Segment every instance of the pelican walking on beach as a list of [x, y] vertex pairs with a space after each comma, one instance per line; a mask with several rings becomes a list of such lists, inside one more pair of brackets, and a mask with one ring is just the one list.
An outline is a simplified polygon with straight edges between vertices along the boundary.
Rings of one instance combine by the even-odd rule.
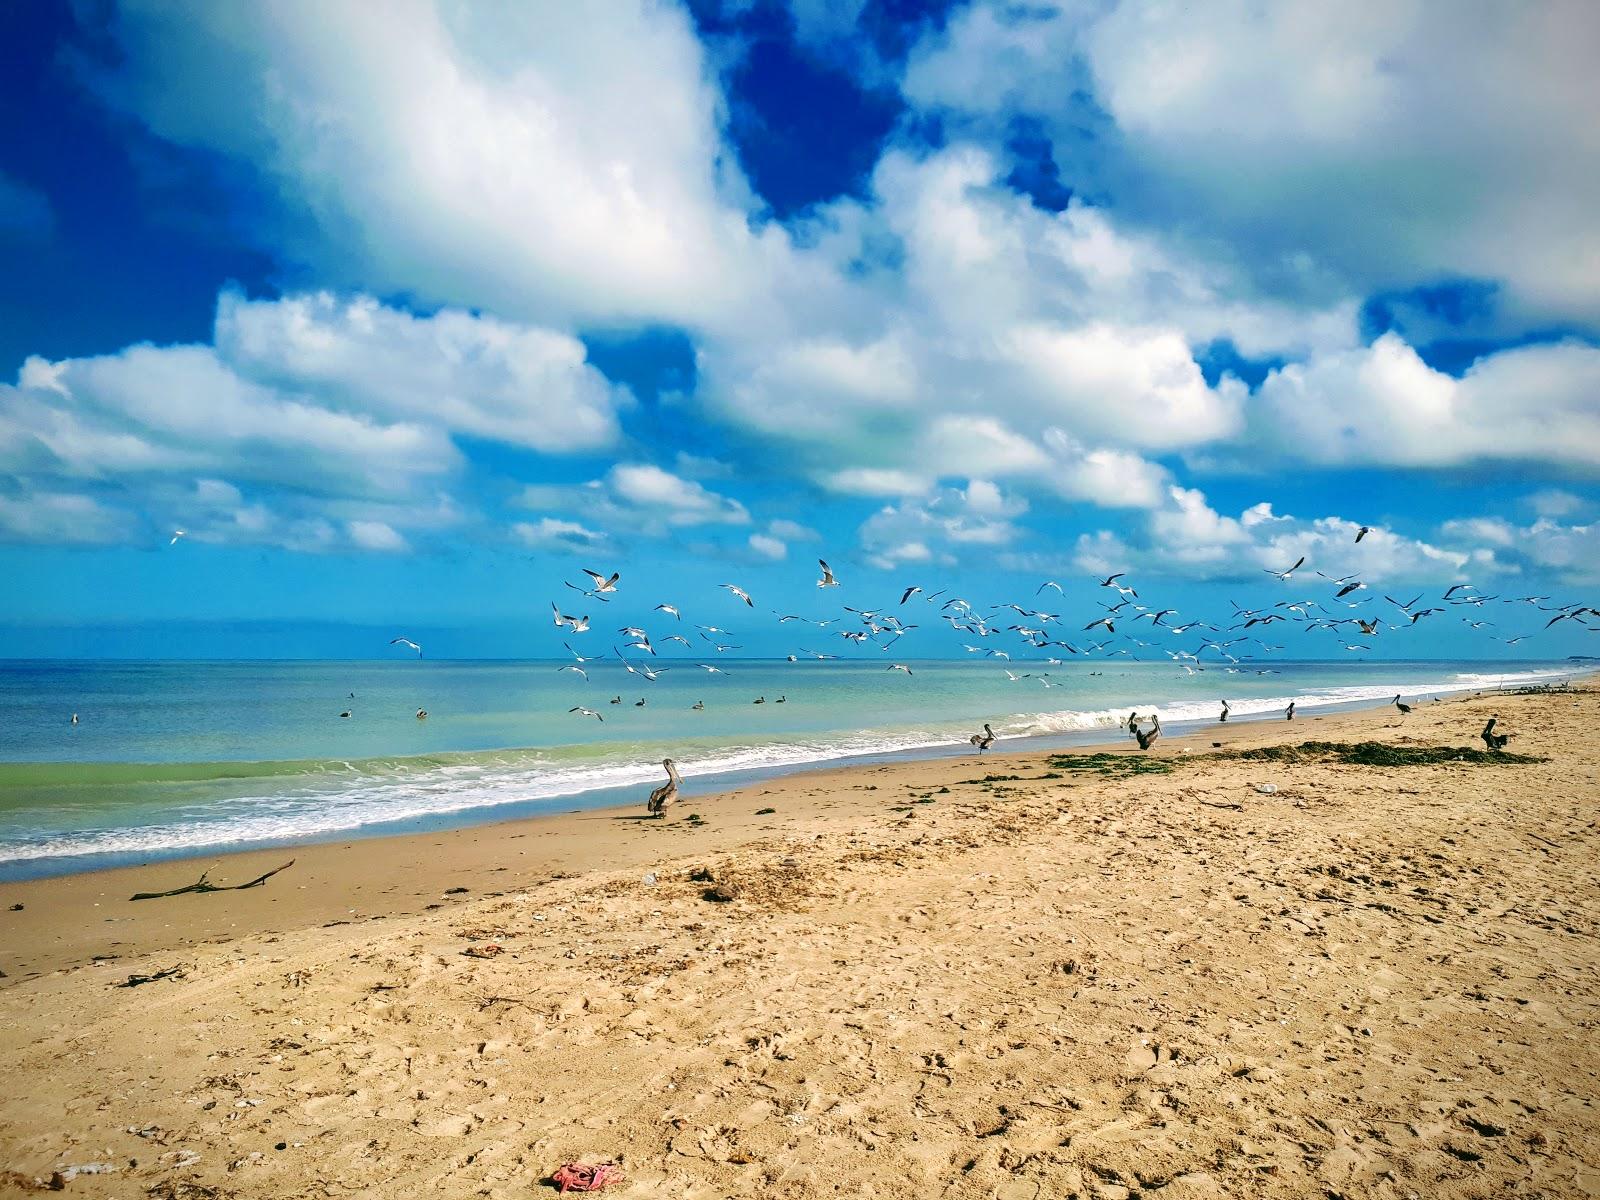
[[1292, 700], [1285, 711], [1285, 721], [1291, 721], [1294, 719], [1296, 705], [1295, 701]]
[[1145, 731], [1135, 728], [1133, 732], [1141, 751], [1146, 751], [1160, 736], [1162, 732], [1158, 714], [1152, 714], [1152, 730]]
[[1491, 716], [1480, 735], [1485, 744], [1487, 749], [1497, 752], [1504, 748], [1511, 735], [1507, 734], [1500, 734], [1493, 732], [1498, 719], [1497, 716]]
[[1222, 702], [1222, 706], [1219, 718], [1220, 721], [1225, 723], [1229, 718], [1231, 707], [1228, 701], [1225, 698]]
[[668, 781], [651, 792], [647, 804], [647, 811], [654, 816], [664, 816], [665, 807], [674, 801], [677, 795], [681, 782], [673, 759], [667, 757], [662, 764], [668, 775]]
[[1398, 710], [1402, 716], [1409, 714], [1412, 710], [1412, 706], [1401, 702], [1399, 693], [1390, 701]]
[[971, 735], [969, 741], [981, 753], [989, 748], [995, 739], [995, 735], [989, 723], [983, 723], [983, 733]]

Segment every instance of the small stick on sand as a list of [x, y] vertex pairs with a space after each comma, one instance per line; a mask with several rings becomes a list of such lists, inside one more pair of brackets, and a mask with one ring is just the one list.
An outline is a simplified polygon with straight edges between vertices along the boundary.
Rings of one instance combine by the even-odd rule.
[[180, 965], [164, 969], [148, 975], [140, 974], [130, 974], [125, 981], [117, 983], [110, 986], [121, 988], [130, 988], [168, 978], [180, 977], [184, 968]]
[[206, 893], [231, 890], [243, 890], [263, 885], [267, 879], [293, 865], [295, 860], [290, 861], [248, 882], [238, 885], [217, 886], [210, 883], [207, 878], [208, 872], [204, 872], [196, 883], [164, 892], [135, 894], [129, 898], [134, 901], [175, 896], [190, 893]]

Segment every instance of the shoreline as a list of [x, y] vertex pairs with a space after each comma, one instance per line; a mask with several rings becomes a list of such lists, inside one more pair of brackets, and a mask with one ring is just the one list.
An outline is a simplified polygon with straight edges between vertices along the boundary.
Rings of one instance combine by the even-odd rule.
[[[570, 793], [501, 802], [288, 837], [157, 848], [145, 851], [117, 850], [88, 855], [23, 858], [0, 862], [0, 888], [46, 879], [98, 874], [115, 870], [202, 860], [227, 861], [239, 856], [341, 843], [448, 834], [571, 813], [630, 807], [634, 792], [645, 793], [656, 784], [652, 780], [599, 786]], [[690, 798], [715, 795], [814, 772], [861, 769], [881, 764], [958, 758], [969, 752], [961, 742], [941, 742], [685, 775], [682, 796]], [[1112, 725], [1001, 737], [994, 747], [1015, 754], [1032, 754], [1065, 748], [1103, 747], [1122, 744], [1119, 727]], [[1378, 697], [1301, 707], [1303, 720], [1383, 708], [1389, 705]], [[1440, 689], [1419, 689], [1405, 693], [1417, 704], [1496, 692], [1495, 688], [1478, 684]], [[1190, 717], [1169, 721], [1169, 736], [1179, 736], [1219, 725], [1214, 719]], [[1250, 711], [1247, 700], [1233, 713], [1233, 726], [1277, 720], [1278, 710]], [[1553, 686], [1577, 686], [1598, 675], [1590, 669], [1550, 681]], [[509, 747], [481, 753], [528, 753], [530, 748]], [[1512, 687], [1530, 686], [1530, 681], [1511, 680]]]
[[[349, 836], [213, 853], [205, 852], [0, 883], [0, 911], [5, 920], [0, 989], [58, 970], [112, 963], [136, 955], [331, 922], [385, 920], [593, 870], [650, 867], [691, 839], [695, 850], [724, 853], [748, 842], [821, 820], [831, 833], [849, 826], [853, 814], [835, 812], [839, 802], [815, 800], [835, 792], [874, 789], [862, 780], [887, 773], [918, 787], [961, 764], [993, 770], [1029, 769], [1061, 751], [1139, 754], [1131, 739], [1092, 729], [1056, 745], [1004, 748], [1000, 742], [987, 753], [900, 754], [811, 765], [704, 792], [685, 791], [663, 822], [643, 817], [643, 799], [651, 785], [640, 785], [636, 801], [415, 832]], [[1304, 730], [1315, 725], [1322, 735], [1387, 727], [1389, 706], [1375, 704], [1305, 712], [1293, 724], [1263, 714], [1166, 730], [1152, 757], [1284, 740], [1307, 741]], [[129, 903], [127, 896], [189, 885], [204, 873], [217, 886], [246, 882], [291, 860], [295, 865], [260, 888]], [[1470, 703], [1493, 693], [1453, 692], [1423, 700], [1430, 707]], [[693, 811], [707, 818], [698, 828], [684, 820]], [[781, 801], [785, 807], [766, 817], [757, 812]]]

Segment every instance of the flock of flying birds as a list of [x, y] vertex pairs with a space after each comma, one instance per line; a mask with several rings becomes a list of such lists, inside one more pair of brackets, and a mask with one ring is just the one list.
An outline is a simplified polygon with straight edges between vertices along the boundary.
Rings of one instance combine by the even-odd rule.
[[[773, 610], [779, 625], [811, 626], [817, 638], [836, 637], [859, 648], [874, 647], [886, 655], [922, 625], [941, 621], [962, 635], [966, 653], [1007, 663], [1031, 666], [1029, 671], [1000, 667], [1010, 682], [1055, 686], [1048, 667], [1064, 665], [1070, 657], [1091, 661], [1159, 661], [1163, 655], [1189, 676], [1217, 668], [1226, 673], [1273, 673], [1263, 662], [1287, 645], [1266, 640], [1291, 628], [1336, 639], [1346, 653], [1365, 653], [1379, 634], [1401, 632], [1454, 611], [1474, 631], [1499, 628], [1490, 615], [1523, 615], [1522, 605], [1542, 615], [1544, 630], [1566, 622], [1600, 633], [1600, 609], [1580, 602], [1547, 607], [1549, 595], [1508, 597], [1482, 594], [1471, 584], [1457, 582], [1424, 604], [1424, 593], [1403, 601], [1387, 595], [1379, 599], [1356, 574], [1334, 578], [1314, 570], [1321, 582], [1305, 589], [1313, 594], [1254, 609], [1235, 604], [1224, 624], [1182, 617], [1177, 609], [1144, 602], [1124, 571], [1094, 581], [1116, 597], [1098, 602], [1101, 613], [1080, 627], [1061, 613], [1013, 602], [987, 606], [911, 584], [876, 608], [841, 607], [840, 615], [819, 619]], [[634, 625], [620, 626], [610, 654], [584, 655], [563, 641], [574, 661], [557, 669], [589, 680], [588, 664], [614, 661], [638, 678], [651, 683], [672, 668], [661, 664], [659, 651], [677, 642], [698, 670], [725, 675], [715, 658], [740, 649], [731, 630], [710, 624], [685, 624], [679, 604], [662, 602], [651, 610], [672, 623], [664, 636]], [[589, 585], [564, 584], [587, 600], [608, 603], [618, 595], [622, 574], [583, 570]], [[574, 616], [552, 601], [553, 625], [573, 636], [594, 632], [592, 612]], [[796, 644], [787, 661], [839, 659], [844, 656]], [[1281, 583], [1302, 580], [1303, 555], [1288, 568], [1263, 572]], [[819, 559], [818, 589], [838, 588], [842, 583], [825, 560]], [[758, 607], [751, 593], [734, 583], [718, 585], [750, 609]], [[580, 704], [567, 710], [580, 717], [605, 721], [600, 711]], [[1059, 581], [1041, 582], [1030, 601], [1050, 591], [1065, 598]], [[1485, 636], [1512, 647], [1531, 636], [1525, 632], [1511, 637], [1489, 632]], [[888, 661], [886, 671], [914, 675], [908, 663]], [[422, 646], [402, 636], [392, 641], [422, 655]], [[1362, 525], [1354, 538], [1358, 544], [1371, 530]]]

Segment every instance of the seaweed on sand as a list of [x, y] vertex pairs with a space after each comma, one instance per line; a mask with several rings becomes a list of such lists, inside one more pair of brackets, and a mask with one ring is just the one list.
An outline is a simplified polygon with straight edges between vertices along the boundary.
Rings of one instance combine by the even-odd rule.
[[1090, 754], [1071, 754], [1053, 755], [1047, 761], [1051, 767], [1061, 771], [1092, 772], [1111, 777], [1123, 777], [1142, 774], [1159, 774], [1170, 773], [1174, 768], [1174, 760], [1102, 752]]
[[1295, 745], [1284, 745], [1223, 751], [1205, 756], [1210, 759], [1232, 759], [1289, 763], [1310, 762], [1333, 762], [1338, 764], [1383, 767], [1421, 766], [1456, 763], [1479, 766], [1533, 764], [1547, 762], [1548, 758], [1501, 751], [1493, 752], [1467, 747], [1429, 746], [1399, 746], [1369, 741], [1356, 743], [1310, 741]]

